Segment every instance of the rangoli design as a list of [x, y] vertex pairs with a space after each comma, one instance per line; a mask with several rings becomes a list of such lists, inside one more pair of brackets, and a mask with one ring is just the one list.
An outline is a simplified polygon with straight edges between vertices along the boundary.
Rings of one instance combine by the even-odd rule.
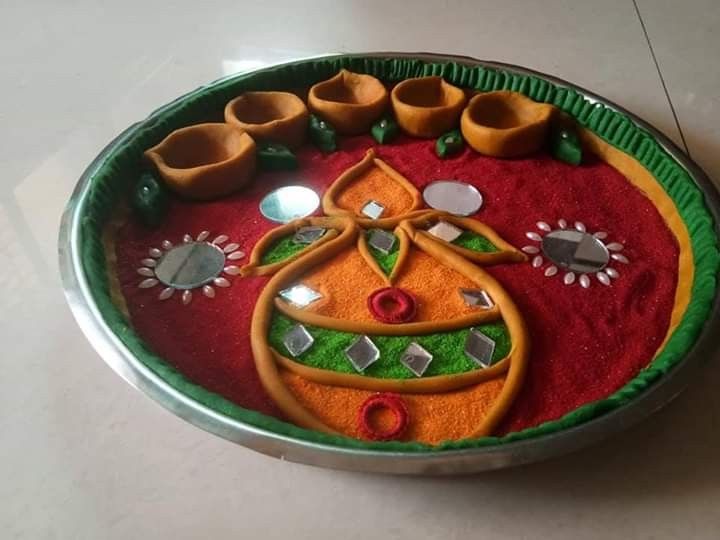
[[380, 441], [383, 448], [459, 445], [487, 436], [513, 434], [578, 415], [568, 426], [615, 407], [611, 399], [652, 383], [654, 361], [663, 362], [689, 333], [679, 334], [692, 311], [697, 279], [714, 288], [714, 273], [695, 265], [718, 266], [715, 242], [695, 251], [693, 242], [712, 220], [688, 217], [699, 200], [644, 134], [617, 120], [591, 121], [596, 105], [571, 108], [571, 96], [552, 101], [532, 84], [478, 88], [481, 83], [468, 75], [460, 79], [427, 71], [421, 76], [379, 78], [343, 69], [308, 73], [305, 85], [264, 83], [225, 97], [209, 117], [226, 122], [202, 122], [202, 113], [168, 133], [158, 128], [139, 151], [147, 160], [129, 200], [135, 215], [128, 220], [123, 212], [103, 231], [111, 300], [128, 322], [122, 332], [137, 332], [141, 353], [165, 362], [155, 371], [213, 410], [286, 435], [363, 447]]
[[[480, 436], [491, 433], [516, 396], [525, 370], [529, 346], [524, 321], [512, 300], [499, 283], [483, 270], [482, 266], [526, 261], [526, 256], [479, 221], [421, 208], [423, 202], [415, 186], [369, 150], [364, 159], [344, 172], [329, 188], [322, 199], [324, 216], [296, 221], [269, 232], [253, 250], [250, 264], [242, 268], [243, 275], [273, 275], [258, 299], [252, 319], [251, 338], [256, 365], [266, 390], [292, 421], [309, 428], [334, 433], [359, 414], [353, 410], [327, 412], [323, 405], [334, 392], [393, 392], [395, 401], [402, 401], [405, 394], [419, 402], [431, 395], [437, 408], [454, 399], [452, 391], [463, 390], [482, 397], [466, 404], [484, 419], [464, 436]], [[323, 351], [339, 362], [320, 367], [304, 361], [319, 336], [340, 332], [351, 336], [351, 343], [341, 349]], [[262, 265], [263, 254], [285, 237], [312, 232], [319, 238], [283, 261]], [[488, 251], [471, 250], [451, 243], [465, 231], [485, 241]], [[442, 427], [449, 421], [440, 414], [416, 420], [433, 426], [438, 441], [455, 435]], [[430, 353], [422, 344], [436, 340], [449, 342], [446, 332], [453, 332], [455, 339], [438, 353]], [[372, 250], [388, 255], [397, 243], [394, 263], [382, 267]], [[498, 347], [492, 336], [499, 333], [510, 346]], [[394, 196], [378, 200], [377, 183], [383, 183], [382, 193]], [[297, 383], [298, 378], [314, 385], [312, 392]], [[386, 369], [372, 369], [382, 357]], [[457, 357], [468, 359], [456, 366]], [[389, 430], [396, 437], [403, 431]]]

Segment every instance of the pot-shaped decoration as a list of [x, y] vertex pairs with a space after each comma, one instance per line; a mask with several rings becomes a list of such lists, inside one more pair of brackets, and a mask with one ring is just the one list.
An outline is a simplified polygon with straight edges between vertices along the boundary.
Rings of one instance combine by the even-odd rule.
[[377, 78], [367, 75], [354, 73], [343, 69], [336, 76], [311, 86], [308, 97], [308, 104], [311, 111], [330, 123], [340, 134], [351, 135], [363, 134], [369, 131], [372, 124], [381, 117], [388, 104], [388, 93], [384, 85]]
[[271, 275], [254, 308], [250, 337], [257, 370], [264, 388], [288, 419], [305, 428], [359, 438], [382, 440], [411, 440], [431, 444], [492, 434], [513, 402], [522, 382], [529, 351], [529, 340], [522, 316], [509, 295], [483, 266], [524, 261], [527, 257], [482, 222], [422, 208], [422, 199], [413, 184], [370, 150], [363, 159], [342, 173], [323, 196], [323, 216], [293, 221], [269, 232], [255, 245], [248, 264], [240, 270], [243, 276]]
[[485, 155], [502, 158], [520, 157], [535, 152], [541, 148], [546, 139], [548, 128], [554, 109], [553, 105], [538, 103], [517, 92], [505, 91], [497, 91], [477, 95], [471, 99], [461, 118], [461, 131], [468, 144], [476, 151]]
[[168, 187], [183, 197], [199, 200], [209, 200], [229, 194], [239, 189], [249, 181], [255, 169], [256, 161], [256, 145], [252, 138], [239, 127], [221, 123], [206, 123], [191, 126], [174, 131], [159, 144], [145, 152], [145, 157], [152, 162]]
[[246, 92], [227, 103], [224, 113], [225, 121], [238, 126], [252, 136], [254, 140], [266, 142], [279, 143], [293, 149], [298, 147], [304, 142], [308, 127], [309, 113], [303, 101], [297, 96], [291, 93], [267, 91], [268, 92]]
[[393, 108], [400, 127], [411, 136], [423, 138], [435, 138], [455, 128], [466, 101], [463, 90], [447, 83], [441, 77], [431, 76], [404, 80], [393, 88], [391, 95]]

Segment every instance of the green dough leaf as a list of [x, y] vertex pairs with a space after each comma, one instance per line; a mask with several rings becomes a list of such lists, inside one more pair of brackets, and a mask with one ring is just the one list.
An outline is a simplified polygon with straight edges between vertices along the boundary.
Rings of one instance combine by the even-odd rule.
[[385, 274], [389, 275], [394, 267], [399, 253], [399, 242], [396, 240], [391, 250], [387, 254], [375, 248], [369, 244], [369, 239], [372, 232], [368, 231], [366, 234], [366, 239], [368, 242], [369, 251]]
[[300, 244], [293, 241], [293, 235], [288, 235], [278, 240], [267, 250], [265, 252], [261, 258], [261, 264], [264, 265], [283, 261], [307, 247], [307, 244]]
[[464, 147], [464, 140], [460, 131], [461, 130], [453, 130], [443, 135], [437, 139], [435, 147], [437, 155], [441, 158], [446, 158], [461, 152]]
[[498, 251], [497, 247], [484, 236], [466, 230], [456, 239], [452, 243], [459, 246], [473, 251], [484, 252], [488, 252], [490, 253]]
[[[398, 360], [411, 342], [415, 341], [434, 356], [423, 377], [457, 374], [478, 369], [478, 365], [465, 355], [464, 349], [469, 328], [454, 331], [418, 336], [370, 336], [380, 351], [380, 359], [363, 371], [365, 375], [378, 378], [409, 379], [417, 377]], [[309, 366], [341, 373], [357, 373], [343, 352], [356, 338], [355, 334], [330, 330], [308, 325], [303, 325], [314, 338], [313, 345], [295, 360]], [[475, 327], [496, 342], [492, 360], [496, 361], [506, 357], [510, 350], [510, 337], [504, 322], [499, 322]], [[269, 336], [270, 345], [276, 350], [289, 358], [293, 358], [283, 344], [283, 336], [296, 322], [276, 311], [272, 321]]]
[[579, 165], [582, 160], [582, 147], [577, 133], [571, 128], [553, 130], [551, 143], [553, 156], [557, 159], [573, 165]]
[[312, 142], [324, 153], [330, 153], [336, 151], [337, 147], [336, 134], [335, 129], [327, 122], [314, 115], [311, 115], [309, 125], [309, 136]]
[[294, 153], [285, 146], [277, 143], [261, 143], [258, 147], [257, 155], [260, 168], [267, 170], [294, 170], [298, 168], [298, 160]]
[[166, 214], [168, 203], [168, 195], [165, 186], [159, 182], [153, 174], [147, 172], [142, 174], [131, 194], [131, 206], [138, 219], [148, 227], [157, 227], [162, 221]]
[[379, 144], [387, 144], [393, 141], [399, 134], [400, 130], [398, 124], [394, 119], [386, 117], [374, 124], [371, 129], [371, 134]]

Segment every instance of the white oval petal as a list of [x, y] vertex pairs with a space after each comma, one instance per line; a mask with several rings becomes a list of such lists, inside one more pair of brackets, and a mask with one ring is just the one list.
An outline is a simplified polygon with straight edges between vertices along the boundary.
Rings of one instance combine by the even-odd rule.
[[140, 275], [147, 277], [154, 277], [154, 271], [150, 268], [142, 267], [137, 269], [137, 273]]
[[620, 276], [619, 275], [618, 271], [612, 268], [605, 268], [604, 272], [611, 278], [616, 279]]
[[538, 268], [539, 267], [543, 264], [543, 260], [542, 256], [538, 255], [539, 256], [534, 257], [532, 261], [532, 265], [534, 268]]
[[235, 243], [232, 243], [227, 245], [223, 248], [223, 250], [226, 254], [227, 253], [233, 252], [239, 248], [239, 244]]
[[565, 229], [567, 227], [567, 223], [566, 220], [562, 219], [559, 219], [557, 223], [558, 223], [558, 225], [561, 229]]
[[183, 237], [183, 242], [185, 243], [189, 243], [193, 241], [192, 235], [186, 234]]
[[215, 290], [209, 285], [204, 285], [202, 289], [204, 295], [209, 298], [214, 298], [215, 296]]
[[608, 286], [612, 283], [609, 277], [606, 273], [602, 272], [597, 272], [596, 275], [597, 279], [604, 285]]
[[586, 227], [584, 224], [584, 223], [577, 221], [574, 225], [575, 229], [581, 232], [585, 232], [586, 231]]
[[551, 277], [557, 274], [558, 272], [558, 268], [554, 265], [549, 267], [545, 270], [544, 275], [547, 277]]
[[240, 274], [240, 267], [232, 265], [224, 268], [223, 271], [226, 274], [235, 276]]
[[190, 303], [192, 299], [192, 292], [189, 290], [185, 290], [182, 294], [182, 302], [185, 306], [186, 305]]
[[530, 231], [532, 232], [526, 232], [526, 237], [531, 240], [536, 241], [541, 241], [541, 237], [538, 233]]
[[598, 239], [602, 240], [606, 238], [607, 238], [608, 234], [606, 232], [600, 231], [599, 232], [593, 233], [593, 236]]
[[221, 244], [227, 241], [230, 238], [226, 235], [222, 234], [218, 236], [211, 242], [214, 244]]
[[566, 285], [570, 285], [574, 283], [576, 278], [576, 276], [574, 272], [570, 272], [566, 273], [563, 279], [564, 284]]
[[579, 279], [579, 282], [582, 287], [586, 289], [590, 287], [590, 281], [589, 277], [585, 274], [582, 274]]
[[551, 228], [549, 224], [543, 221], [538, 221], [536, 225], [537, 225], [538, 229], [548, 232], [552, 231], [551, 230]]
[[230, 283], [226, 278], [222, 277], [218, 277], [213, 280], [213, 282], [216, 286], [221, 287], [229, 287]]
[[141, 264], [147, 267], [153, 268], [157, 265], [157, 261], [153, 259], [149, 258], [148, 258], [141, 260]]
[[149, 251], [149, 256], [156, 259], [161, 257], [162, 256], [162, 252], [159, 249], [155, 248], [150, 248]]
[[209, 231], [205, 230], [206, 231], [202, 231], [197, 237], [197, 241], [202, 241], [206, 240], [209, 236]]
[[159, 301], [160, 300], [166, 300], [173, 296], [175, 289], [171, 287], [167, 287], [162, 290], [158, 296]]
[[606, 248], [611, 251], [621, 251], [624, 247], [623, 245], [617, 242], [613, 242], [606, 245]]
[[241, 251], [236, 251], [227, 255], [227, 259], [232, 260], [237, 260], [243, 258], [245, 255], [245, 253]]
[[144, 280], [139, 283], [138, 287], [144, 289], [153, 287], [159, 283], [160, 282], [156, 279], [152, 278], [149, 278]]
[[170, 250], [173, 246], [173, 245], [170, 241], [166, 240], [163, 240], [161, 244], [162, 248], [166, 250]]
[[611, 258], [619, 262], [624, 264], [628, 264], [629, 262], [628, 258], [621, 254], [617, 253], [613, 253], [612, 255], [611, 253]]
[[539, 253], [540, 249], [534, 246], [525, 246], [521, 248], [522, 251], [529, 254], [535, 254]]

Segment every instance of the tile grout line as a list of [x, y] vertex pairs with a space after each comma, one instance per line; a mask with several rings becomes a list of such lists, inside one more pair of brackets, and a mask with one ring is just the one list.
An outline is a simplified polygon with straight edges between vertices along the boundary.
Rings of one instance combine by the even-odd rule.
[[636, 0], [632, 0], [637, 15], [655, 66], [668, 102], [685, 151], [688, 156], [692, 158], [685, 139], [677, 114], [662, 73], [648, 33], [645, 24], [643, 20]]

